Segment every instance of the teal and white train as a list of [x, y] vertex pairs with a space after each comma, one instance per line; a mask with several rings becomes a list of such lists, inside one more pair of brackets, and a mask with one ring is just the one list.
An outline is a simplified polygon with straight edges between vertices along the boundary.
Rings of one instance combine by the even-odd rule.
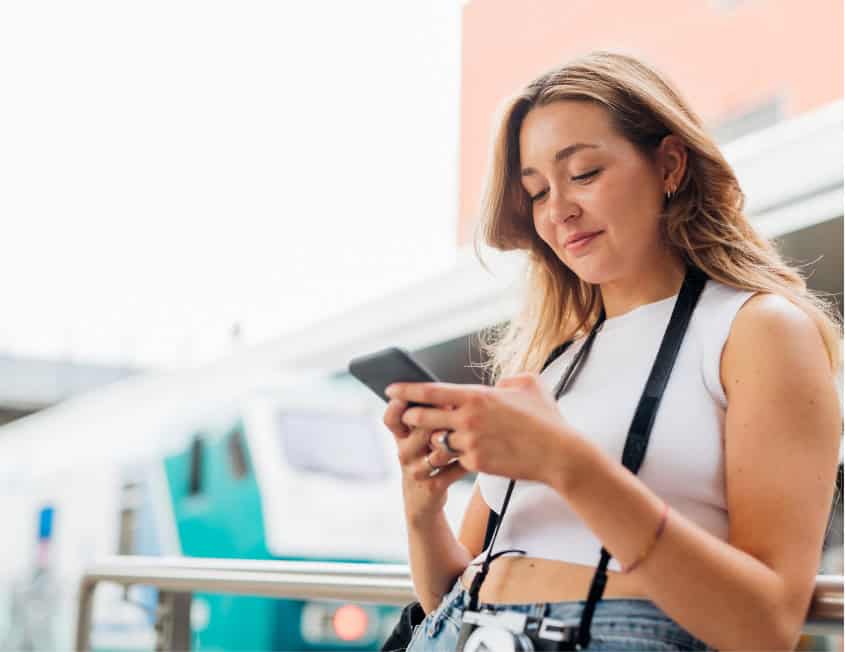
[[[0, 561], [0, 648], [5, 649], [54, 650], [71, 648], [78, 582], [84, 568], [100, 556], [122, 554], [357, 562], [405, 562], [406, 548], [398, 467], [391, 435], [381, 423], [383, 403], [349, 377], [296, 378], [256, 373], [241, 374], [225, 363], [215, 369], [128, 381], [9, 425], [0, 443], [0, 510], [5, 522], [5, 552]], [[376, 650], [399, 616], [395, 607], [196, 593], [191, 609], [194, 650]], [[94, 650], [152, 650], [154, 640], [152, 612], [156, 601], [152, 589], [136, 588], [127, 595], [105, 584], [98, 589], [92, 635]], [[455, 490], [449, 513], [456, 521], [471, 487], [468, 483]]]

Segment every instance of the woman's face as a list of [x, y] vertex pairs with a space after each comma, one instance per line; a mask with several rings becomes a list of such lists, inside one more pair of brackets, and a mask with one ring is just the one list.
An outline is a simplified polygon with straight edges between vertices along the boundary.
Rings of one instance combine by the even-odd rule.
[[611, 282], [636, 273], [643, 266], [665, 257], [666, 249], [661, 243], [659, 223], [665, 191], [676, 186], [671, 180], [672, 157], [666, 153], [668, 139], [663, 141], [654, 160], [645, 155], [615, 130], [606, 109], [592, 102], [563, 100], [531, 109], [524, 119], [519, 135], [522, 184], [530, 198], [535, 230], [565, 265], [584, 281], [595, 284]]

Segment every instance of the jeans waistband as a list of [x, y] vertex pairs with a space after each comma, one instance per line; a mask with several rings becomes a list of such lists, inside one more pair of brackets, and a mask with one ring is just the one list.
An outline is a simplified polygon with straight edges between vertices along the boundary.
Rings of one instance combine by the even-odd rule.
[[[637, 635], [646, 631], [666, 640], [671, 640], [689, 649], [704, 650], [707, 646], [693, 637], [650, 600], [639, 598], [604, 598], [596, 606], [591, 630], [596, 634]], [[586, 600], [508, 604], [480, 603], [479, 610], [496, 613], [507, 611], [525, 614], [535, 618], [549, 618], [559, 622], [566, 627], [578, 627]], [[430, 636], [435, 636], [447, 619], [459, 627], [463, 612], [469, 605], [469, 596], [459, 579], [442, 600], [438, 609], [431, 613], [427, 629]]]

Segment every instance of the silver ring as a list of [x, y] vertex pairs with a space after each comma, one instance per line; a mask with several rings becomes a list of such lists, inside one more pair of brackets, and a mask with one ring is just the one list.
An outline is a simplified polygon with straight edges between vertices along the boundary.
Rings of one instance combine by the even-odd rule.
[[450, 445], [449, 441], [449, 437], [454, 431], [449, 430], [437, 437], [437, 443], [447, 452], [453, 457], [457, 457], [461, 455], [462, 451], [455, 449]]
[[435, 476], [440, 472], [442, 468], [441, 466], [437, 466], [432, 463], [430, 459], [430, 454], [425, 456], [425, 460], [430, 468], [429, 477]]

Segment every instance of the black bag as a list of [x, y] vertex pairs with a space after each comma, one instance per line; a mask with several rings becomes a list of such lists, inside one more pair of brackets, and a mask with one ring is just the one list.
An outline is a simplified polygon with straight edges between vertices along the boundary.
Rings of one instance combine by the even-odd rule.
[[382, 652], [404, 652], [409, 644], [414, 628], [424, 620], [425, 616], [425, 612], [417, 600], [405, 606], [402, 611], [398, 622], [381, 648]]

